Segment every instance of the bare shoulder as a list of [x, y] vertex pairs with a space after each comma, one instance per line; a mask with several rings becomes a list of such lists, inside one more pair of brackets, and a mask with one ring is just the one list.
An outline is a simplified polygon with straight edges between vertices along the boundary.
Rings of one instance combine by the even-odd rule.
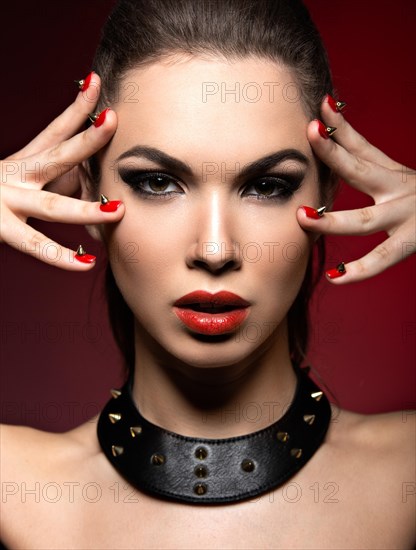
[[368, 415], [360, 414], [345, 410], [334, 410], [332, 428], [329, 435], [331, 443], [342, 447], [346, 445], [353, 447], [356, 452], [375, 454], [383, 456], [392, 464], [392, 460], [404, 467], [414, 465], [415, 457], [416, 431], [416, 411], [402, 411]]
[[350, 492], [351, 503], [358, 497], [362, 506], [366, 506], [381, 517], [389, 516], [395, 519], [402, 532], [409, 531], [414, 535], [414, 523], [416, 488], [415, 474], [416, 468], [416, 415], [414, 411], [406, 411], [368, 415], [357, 414], [349, 411], [341, 410], [334, 417], [328, 435], [328, 462], [337, 464], [338, 475]]
[[78, 509], [66, 502], [72, 502], [72, 496], [69, 500], [63, 498], [64, 491], [80, 486], [95, 475], [100, 476], [103, 471], [103, 460], [95, 434], [96, 424], [93, 420], [65, 433], [51, 433], [25, 426], [0, 425], [1, 457], [1, 487], [2, 491], [0, 521], [3, 542], [10, 548], [43, 548], [43, 542], [36, 547], [34, 541], [42, 541], [45, 536], [52, 536], [53, 530], [51, 526], [55, 520], [60, 526], [60, 532], [70, 532], [72, 526], [78, 522], [73, 517]]
[[[97, 439], [95, 435], [95, 422], [88, 422], [72, 430], [62, 433], [52, 433], [24, 426], [0, 425], [0, 441], [2, 490], [8, 490], [11, 497], [15, 494], [16, 498], [1, 498], [2, 516], [5, 517], [5, 507], [10, 511], [22, 504], [22, 500], [19, 496], [24, 489], [33, 488], [38, 492], [48, 484], [72, 479], [76, 476], [81, 478], [96, 469], [96, 465], [100, 460], [100, 451]], [[36, 498], [32, 498], [32, 502], [36, 502]]]
[[79, 458], [99, 452], [99, 448], [96, 439], [93, 435], [95, 428], [95, 423], [94, 419], [74, 429], [63, 433], [52, 433], [29, 427], [0, 424], [0, 444], [2, 477], [17, 476], [21, 477], [24, 473], [41, 474], [42, 471], [53, 472], [61, 467], [63, 463], [75, 455]]

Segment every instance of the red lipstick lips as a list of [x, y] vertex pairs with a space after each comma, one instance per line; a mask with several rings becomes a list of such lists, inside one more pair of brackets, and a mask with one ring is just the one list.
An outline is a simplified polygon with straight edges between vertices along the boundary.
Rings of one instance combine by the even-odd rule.
[[250, 304], [237, 295], [227, 291], [223, 291], [213, 294], [200, 290], [185, 295], [175, 302], [174, 307], [174, 311], [178, 318], [192, 331], [200, 334], [209, 335], [219, 335], [228, 333], [234, 331], [247, 317]]

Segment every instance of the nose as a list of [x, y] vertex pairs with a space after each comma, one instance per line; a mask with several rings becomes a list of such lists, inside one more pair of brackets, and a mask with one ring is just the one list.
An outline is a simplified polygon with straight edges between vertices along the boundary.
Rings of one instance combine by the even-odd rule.
[[188, 267], [203, 269], [216, 275], [241, 268], [241, 261], [239, 243], [234, 240], [232, 236], [233, 231], [232, 222], [233, 217], [232, 210], [225, 197], [221, 196], [220, 192], [210, 194], [208, 199], [204, 198], [199, 205], [195, 217], [195, 228], [189, 232], [193, 235], [193, 241], [189, 249], [186, 260]]

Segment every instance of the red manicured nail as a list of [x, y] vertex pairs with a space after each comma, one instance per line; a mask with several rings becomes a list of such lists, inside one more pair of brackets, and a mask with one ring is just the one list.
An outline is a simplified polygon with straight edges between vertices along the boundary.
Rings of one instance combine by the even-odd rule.
[[338, 267], [326, 271], [326, 276], [330, 279], [334, 279], [340, 277], [346, 273], [346, 270], [344, 262], [341, 262], [341, 263], [336, 266]]
[[311, 207], [307, 206], [301, 206], [301, 207], [305, 212], [307, 216], [308, 217], [314, 219], [320, 219], [323, 215], [326, 209], [326, 207], [324, 206], [318, 209], [315, 209]]
[[94, 72], [90, 72], [85, 79], [84, 79], [82, 84], [80, 88], [83, 92], [87, 90], [90, 84], [93, 73]]
[[100, 113], [94, 123], [94, 126], [97, 128], [101, 126], [105, 121], [107, 113], [111, 109], [107, 108]]
[[109, 201], [103, 204], [100, 204], [100, 210], [104, 212], [115, 212], [119, 207], [122, 203], [122, 201]]
[[100, 113], [95, 113], [88, 115], [89, 120], [93, 123], [96, 128], [100, 127], [105, 121], [107, 113], [111, 109], [107, 108]]
[[335, 127], [325, 126], [322, 121], [318, 120], [317, 119], [318, 125], [318, 129], [319, 133], [324, 139], [328, 139], [336, 130], [336, 128]]
[[95, 262], [96, 258], [95, 256], [86, 253], [82, 246], [83, 245], [79, 245], [77, 252], [74, 256], [76, 260], [80, 261], [80, 262], [89, 264]]
[[327, 101], [332, 110], [336, 113], [340, 112], [346, 107], [346, 103], [344, 102], [335, 100], [333, 97], [328, 94], [327, 95]]
[[83, 92], [87, 90], [90, 84], [91, 79], [94, 72], [92, 70], [92, 72], [88, 74], [88, 75], [85, 79], [79, 80], [75, 80], [75, 82], [78, 86], [79, 90]]

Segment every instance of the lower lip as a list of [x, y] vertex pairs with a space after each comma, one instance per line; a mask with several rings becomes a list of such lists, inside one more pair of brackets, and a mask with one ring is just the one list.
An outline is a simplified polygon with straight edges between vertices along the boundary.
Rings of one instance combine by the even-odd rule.
[[218, 335], [233, 332], [245, 320], [248, 315], [248, 308], [241, 308], [222, 313], [206, 313], [178, 307], [174, 307], [174, 311], [177, 316], [188, 328], [194, 332], [205, 335]]

